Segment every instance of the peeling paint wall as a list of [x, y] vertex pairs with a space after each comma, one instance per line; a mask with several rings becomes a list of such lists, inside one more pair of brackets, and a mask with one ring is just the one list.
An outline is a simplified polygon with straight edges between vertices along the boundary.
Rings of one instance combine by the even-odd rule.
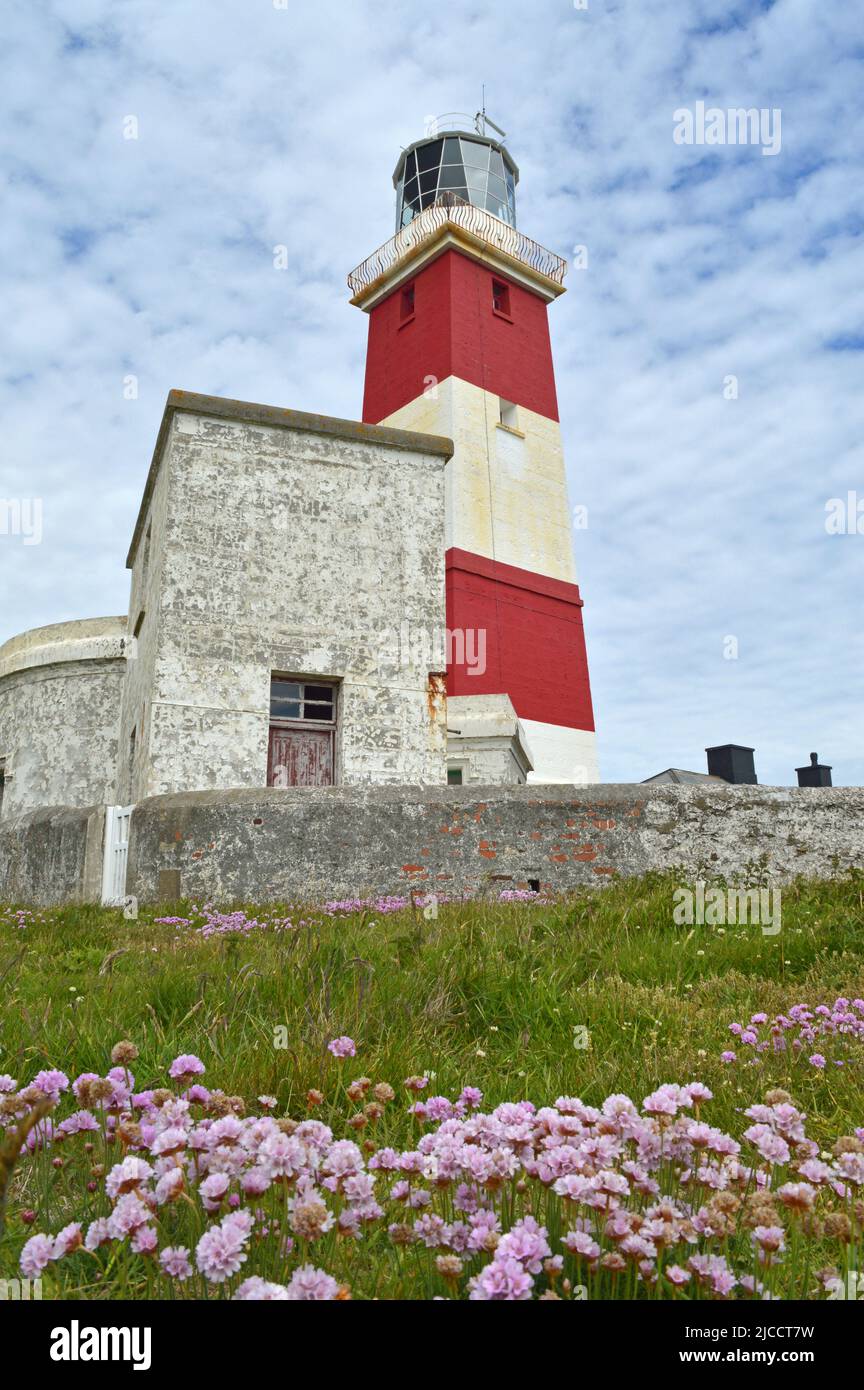
[[42, 807], [61, 805], [76, 807], [112, 801], [117, 772], [119, 715], [129, 647], [124, 618], [106, 618], [59, 624], [26, 632], [0, 647], [0, 760], [5, 759], [2, 816], [4, 821]]
[[[336, 773], [338, 783], [444, 783], [446, 772], [446, 733], [443, 703], [428, 692], [433, 640], [445, 627], [443, 454], [390, 445], [359, 426], [321, 433], [184, 409], [174, 413], [144, 524], [151, 527], [148, 575], [144, 574], [143, 529], [133, 559], [131, 623], [140, 623], [136, 668], [128, 686], [121, 737], [127, 767], [121, 801], [190, 788], [264, 787], [266, 783], [271, 674], [309, 676], [340, 681], [340, 725], [337, 732]], [[398, 634], [406, 625], [429, 642], [400, 643]], [[131, 731], [136, 729], [134, 769], [131, 765]]]

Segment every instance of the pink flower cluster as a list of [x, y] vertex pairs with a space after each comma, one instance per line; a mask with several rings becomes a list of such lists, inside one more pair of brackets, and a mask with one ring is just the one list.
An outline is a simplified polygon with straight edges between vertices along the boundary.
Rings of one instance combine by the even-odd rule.
[[[837, 997], [831, 1005], [821, 1004], [813, 1008], [800, 1003], [770, 1019], [766, 1012], [754, 1013], [747, 1024], [731, 1022], [728, 1029], [738, 1040], [740, 1047], [750, 1053], [749, 1060], [751, 1065], [764, 1054], [784, 1055], [792, 1062], [803, 1060], [816, 1069], [823, 1070], [830, 1064], [840, 1067], [860, 1062], [864, 1054], [861, 1045], [864, 1041], [864, 1000]], [[722, 1061], [732, 1064], [739, 1060], [739, 1053], [728, 1049], [721, 1054]]]
[[161, 917], [153, 920], [159, 925], [173, 926], [179, 930], [193, 928], [196, 936], [204, 940], [231, 935], [248, 936], [263, 931], [283, 932], [292, 930], [305, 924], [301, 920], [296, 923], [287, 918], [251, 918], [241, 909], [224, 914], [208, 903], [200, 908], [194, 906], [190, 917]]
[[[435, 1095], [410, 1106], [418, 1137], [408, 1149], [343, 1138], [322, 1121], [248, 1113], [243, 1102], [203, 1086], [201, 1059], [184, 1053], [167, 1067], [175, 1086], [136, 1091], [126, 1062], [103, 1077], [87, 1072], [71, 1083], [62, 1071], [44, 1070], [20, 1093], [12, 1077], [0, 1078], [4, 1124], [14, 1124], [38, 1097], [88, 1103], [42, 1133], [30, 1162], [98, 1132], [108, 1158], [98, 1216], [30, 1237], [21, 1251], [21, 1273], [35, 1278], [52, 1262], [105, 1256], [113, 1267], [145, 1263], [160, 1288], [182, 1286], [201, 1297], [211, 1289], [243, 1301], [327, 1301], [348, 1298], [346, 1250], [373, 1230], [384, 1230], [395, 1248], [412, 1246], [443, 1297], [488, 1301], [617, 1296], [755, 1297], [808, 1296], [790, 1254], [808, 1234], [802, 1221], [847, 1222], [843, 1237], [852, 1254], [864, 1223], [864, 1129], [839, 1141], [827, 1159], [805, 1133], [805, 1117], [782, 1091], [745, 1110], [749, 1126], [738, 1141], [701, 1118], [713, 1096], [702, 1083], [664, 1084], [637, 1105], [624, 1094], [610, 1095], [599, 1108], [567, 1095], [541, 1107], [525, 1099], [484, 1110], [482, 1092], [467, 1085], [455, 1100]], [[359, 1077], [346, 1088], [350, 1098], [372, 1096], [363, 1123], [376, 1123], [394, 1094], [390, 1086]], [[340, 1037], [329, 1045], [334, 1055], [348, 1059], [357, 1051], [352, 1038]], [[428, 1078], [413, 1076], [404, 1082], [408, 1093], [423, 1090]]]

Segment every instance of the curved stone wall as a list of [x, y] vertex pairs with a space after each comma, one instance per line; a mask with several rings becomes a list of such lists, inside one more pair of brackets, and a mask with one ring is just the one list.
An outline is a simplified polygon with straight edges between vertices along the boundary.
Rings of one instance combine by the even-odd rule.
[[48, 806], [91, 806], [114, 801], [117, 770], [120, 708], [129, 645], [125, 617], [109, 617], [63, 623], [31, 630], [0, 645], [0, 769], [3, 775], [1, 817], [5, 820]]

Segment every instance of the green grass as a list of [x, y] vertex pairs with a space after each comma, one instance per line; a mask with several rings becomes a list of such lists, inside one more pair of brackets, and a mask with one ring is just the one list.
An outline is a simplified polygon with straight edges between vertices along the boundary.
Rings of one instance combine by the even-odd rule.
[[[189, 904], [143, 910], [138, 921], [125, 921], [120, 911], [81, 906], [42, 911], [23, 930], [0, 908], [0, 985], [3, 991], [0, 1068], [24, 1082], [42, 1067], [105, 1073], [113, 1043], [128, 1037], [141, 1049], [134, 1071], [139, 1088], [160, 1079], [178, 1052], [196, 1052], [207, 1065], [206, 1083], [251, 1101], [264, 1092], [278, 1097], [280, 1113], [303, 1116], [308, 1088], [332, 1089], [333, 1065], [324, 1048], [329, 1038], [347, 1032], [361, 1048], [351, 1073], [389, 1081], [399, 1093], [387, 1123], [387, 1142], [409, 1144], [412, 1123], [404, 1114], [402, 1078], [417, 1071], [435, 1073], [431, 1092], [453, 1096], [468, 1082], [485, 1091], [485, 1107], [525, 1097], [544, 1105], [567, 1093], [596, 1105], [612, 1092], [625, 1092], [637, 1102], [663, 1081], [703, 1080], [716, 1094], [706, 1119], [736, 1135], [743, 1127], [739, 1110], [761, 1098], [768, 1084], [785, 1086], [808, 1115], [808, 1135], [827, 1144], [863, 1122], [859, 1069], [830, 1068], [823, 1072], [770, 1057], [760, 1067], [726, 1066], [718, 1058], [732, 1044], [727, 1025], [752, 1014], [864, 995], [864, 876], [829, 882], [799, 881], [783, 892], [783, 929], [777, 937], [763, 936], [758, 927], [678, 927], [672, 922], [674, 879], [658, 874], [544, 905], [444, 904], [431, 922], [410, 909], [385, 917], [369, 911], [338, 919], [276, 903], [248, 912], [269, 920], [290, 916], [294, 929], [209, 939], [153, 922], [157, 915], [184, 915]], [[0, 1274], [8, 1274], [25, 1234], [15, 1216], [20, 1207], [39, 1207], [39, 1229], [55, 1230], [74, 1213], [71, 1186], [60, 1177], [37, 1192], [26, 1160], [14, 1180]], [[588, 1028], [589, 1047], [574, 1048], [575, 1028]], [[279, 1027], [286, 1029], [288, 1048], [273, 1046]]]

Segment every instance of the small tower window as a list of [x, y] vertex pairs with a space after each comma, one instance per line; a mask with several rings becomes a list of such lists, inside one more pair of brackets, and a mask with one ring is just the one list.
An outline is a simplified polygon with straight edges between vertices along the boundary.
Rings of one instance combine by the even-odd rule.
[[518, 406], [499, 397], [499, 423], [509, 429], [518, 430], [519, 428]]
[[511, 317], [510, 294], [509, 286], [505, 282], [493, 279], [492, 286], [493, 312], [509, 319]]
[[412, 282], [412, 284], [402, 289], [401, 296], [401, 304], [400, 317], [402, 322], [407, 322], [414, 318], [415, 312], [415, 286]]

